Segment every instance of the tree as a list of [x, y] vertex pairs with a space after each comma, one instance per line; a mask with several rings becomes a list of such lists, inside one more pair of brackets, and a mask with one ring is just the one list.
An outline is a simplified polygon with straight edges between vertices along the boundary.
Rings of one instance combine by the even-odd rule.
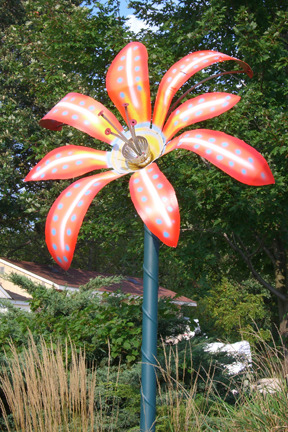
[[[211, 0], [207, 1], [185, 1], [175, 4], [171, 1], [146, 3], [139, 1], [131, 2], [138, 16], [147, 21], [150, 26], [159, 26], [155, 33], [148, 29], [142, 33], [142, 39], [163, 53], [156, 58], [154, 53], [150, 57], [156, 68], [156, 74], [162, 75], [169, 65], [191, 51], [202, 49], [214, 49], [242, 59], [250, 65], [255, 73], [253, 79], [236, 75], [207, 82], [193, 91], [194, 95], [209, 90], [236, 92], [243, 97], [242, 101], [232, 110], [217, 118], [195, 127], [220, 130], [238, 137], [256, 148], [268, 161], [276, 180], [276, 185], [263, 188], [253, 188], [239, 184], [196, 156], [179, 151], [178, 156], [172, 154], [163, 159], [164, 172], [171, 175], [175, 186], [174, 166], [178, 166], [176, 192], [182, 207], [182, 235], [180, 246], [175, 252], [174, 260], [180, 268], [179, 272], [186, 281], [187, 293], [189, 280], [198, 280], [190, 289], [191, 295], [202, 296], [209, 287], [207, 276], [212, 270], [221, 278], [226, 275], [239, 281], [249, 279], [249, 273], [273, 295], [269, 302], [272, 307], [276, 300], [278, 304], [278, 322], [281, 335], [288, 348], [288, 286], [287, 269], [288, 261], [287, 212], [288, 208], [287, 191], [287, 75], [288, 65], [287, 58], [288, 38], [287, 15], [287, 1], [236, 2]], [[194, 79], [197, 83], [208, 75], [204, 73]], [[181, 93], [192, 86], [190, 82], [181, 89]], [[288, 373], [288, 353], [286, 349], [286, 369]], [[215, 71], [220, 69], [210, 68], [209, 73]]]
[[[31, 168], [49, 151], [66, 143], [107, 148], [105, 144], [95, 142], [92, 138], [67, 128], [58, 134], [50, 133], [39, 126], [38, 121], [69, 91], [77, 91], [94, 97], [109, 106], [111, 102], [107, 97], [105, 90], [105, 72], [114, 55], [126, 44], [126, 34], [123, 19], [115, 17], [113, 4], [105, 7], [96, 2], [97, 14], [92, 14], [90, 9], [80, 6], [81, 1], [60, 0], [56, 2], [48, 2], [44, 0], [29, 1], [13, 1], [7, 5], [4, 1], [0, 18], [1, 26], [1, 51], [0, 82], [1, 89], [0, 118], [0, 163], [1, 167], [0, 180], [0, 226], [1, 232], [0, 255], [49, 262], [50, 258], [44, 242], [44, 224], [49, 208], [57, 195], [68, 184], [64, 182], [31, 183], [24, 185], [23, 180]], [[81, 242], [80, 237], [79, 248], [86, 248], [87, 238]], [[105, 241], [105, 237], [98, 231], [100, 243]], [[93, 241], [91, 241], [88, 250], [93, 248]], [[85, 253], [78, 255], [80, 261]]]
[[[197, 309], [198, 315], [201, 325], [201, 330], [210, 336], [216, 336], [220, 334], [222, 339], [232, 342], [236, 342], [243, 338], [253, 344], [257, 344], [259, 337], [263, 340], [271, 340], [271, 335], [270, 331], [271, 325], [271, 317], [265, 301], [270, 297], [269, 293], [252, 279], [244, 282], [240, 284], [234, 281], [229, 281], [225, 276], [220, 283], [216, 281], [208, 292], [199, 300]], [[255, 287], [257, 294], [254, 295]], [[261, 294], [258, 294], [260, 290]]]

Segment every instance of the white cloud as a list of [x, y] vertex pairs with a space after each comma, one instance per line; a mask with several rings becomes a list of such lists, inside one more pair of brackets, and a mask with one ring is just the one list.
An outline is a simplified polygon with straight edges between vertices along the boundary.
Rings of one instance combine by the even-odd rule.
[[149, 29], [153, 31], [157, 31], [158, 29], [159, 28], [155, 26], [151, 27], [145, 23], [146, 22], [139, 19], [134, 15], [127, 15], [127, 19], [126, 24], [132, 32], [136, 33], [136, 34], [140, 32], [143, 29]]

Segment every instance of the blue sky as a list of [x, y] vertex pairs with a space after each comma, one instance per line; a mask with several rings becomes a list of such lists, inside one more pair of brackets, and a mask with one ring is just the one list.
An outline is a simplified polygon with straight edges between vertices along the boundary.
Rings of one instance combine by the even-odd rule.
[[[125, 17], [130, 16], [128, 22], [127, 20], [127, 24], [131, 31], [135, 32], [133, 33], [138, 33], [141, 29], [149, 27], [142, 21], [136, 18], [133, 14], [133, 9], [129, 9], [128, 6], [129, 0], [119, 0], [120, 6], [120, 14]], [[98, 0], [104, 5], [105, 5], [106, 2], [107, 4], [107, 0]], [[94, 11], [96, 14], [97, 9], [95, 6]], [[84, 0], [82, 4], [84, 7], [85, 3], [85, 0]]]
[[[144, 22], [136, 18], [133, 14], [134, 10], [133, 9], [129, 9], [128, 6], [129, 0], [119, 0], [120, 6], [120, 14], [126, 17], [130, 16], [129, 20], [127, 23], [130, 29], [136, 33], [138, 33], [141, 29], [149, 27], [144, 23]], [[106, 4], [106, 0], [100, 0], [102, 4]]]
[[133, 9], [128, 9], [128, 8], [127, 4], [128, 6], [129, 1], [124, 0], [120, 0], [120, 11], [121, 15], [124, 15], [125, 16], [133, 14]]

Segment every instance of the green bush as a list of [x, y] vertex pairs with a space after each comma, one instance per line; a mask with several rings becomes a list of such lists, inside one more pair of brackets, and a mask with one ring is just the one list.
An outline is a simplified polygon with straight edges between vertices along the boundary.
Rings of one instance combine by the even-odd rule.
[[[119, 359], [130, 364], [140, 361], [142, 321], [142, 298], [136, 298], [119, 292], [115, 293], [99, 292], [95, 294], [96, 289], [119, 281], [119, 278], [96, 278], [80, 288], [79, 292], [64, 291], [60, 292], [53, 289], [48, 289], [39, 284], [35, 284], [25, 277], [15, 274], [10, 274], [9, 280], [29, 292], [33, 296], [30, 302], [32, 312], [26, 312], [8, 305], [8, 312], [0, 315], [0, 345], [2, 349], [9, 350], [9, 344], [11, 340], [20, 350], [27, 345], [30, 331], [36, 343], [41, 336], [48, 342], [52, 339], [54, 343], [66, 344], [66, 340], [70, 338], [77, 350], [85, 349], [86, 359], [95, 361], [99, 364], [109, 356], [117, 363]], [[187, 322], [176, 305], [172, 303], [170, 299], [160, 299], [159, 304], [159, 318], [158, 337], [164, 339], [184, 332]]]
[[261, 285], [254, 280], [249, 279], [240, 283], [225, 277], [219, 282], [215, 282], [214, 286], [198, 301], [198, 312], [202, 330], [211, 336], [227, 340], [232, 343], [244, 339], [248, 340], [252, 344], [256, 342], [253, 335], [253, 331], [261, 332], [261, 337], [265, 340], [271, 339], [271, 335], [270, 331], [271, 325], [271, 313], [265, 303], [270, 299], [271, 295], [265, 291]]

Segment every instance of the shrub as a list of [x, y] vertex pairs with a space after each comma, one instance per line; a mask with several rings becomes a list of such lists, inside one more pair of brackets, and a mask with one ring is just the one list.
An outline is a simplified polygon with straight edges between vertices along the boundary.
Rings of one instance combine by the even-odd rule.
[[[30, 302], [32, 312], [26, 312], [8, 305], [8, 312], [0, 315], [0, 346], [9, 351], [10, 339], [19, 348], [28, 346], [29, 332], [31, 332], [36, 343], [42, 338], [49, 342], [52, 337], [53, 342], [65, 346], [67, 337], [72, 341], [77, 351], [85, 349], [87, 359], [99, 363], [108, 357], [108, 340], [110, 344], [110, 356], [117, 364], [119, 360], [132, 364], [140, 360], [140, 355], [142, 320], [142, 298], [136, 298], [119, 292], [115, 294], [104, 292], [99, 295], [95, 290], [100, 287], [119, 282], [119, 278], [96, 278], [80, 288], [78, 292], [63, 291], [59, 292], [53, 289], [48, 289], [39, 284], [34, 283], [25, 277], [15, 274], [10, 274], [9, 280], [29, 292], [33, 296]], [[160, 299], [159, 304], [159, 318], [158, 337], [166, 338], [184, 332], [187, 323], [176, 306], [168, 299]]]

